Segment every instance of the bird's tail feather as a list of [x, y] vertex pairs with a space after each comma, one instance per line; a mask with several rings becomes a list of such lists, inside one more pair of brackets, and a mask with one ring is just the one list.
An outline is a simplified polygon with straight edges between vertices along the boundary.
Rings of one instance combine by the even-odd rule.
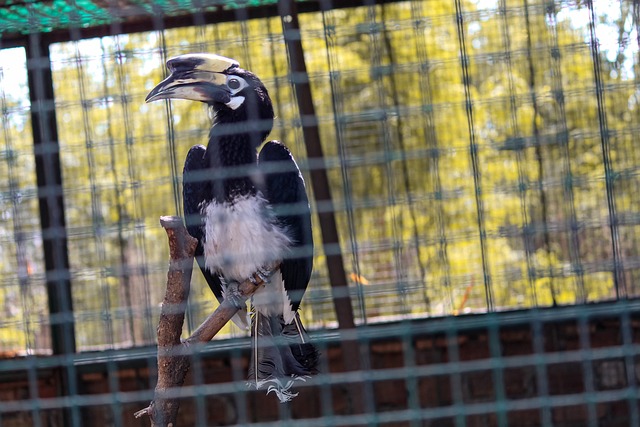
[[283, 326], [282, 336], [286, 339], [293, 356], [296, 360], [306, 371], [306, 375], [312, 375], [317, 373], [317, 367], [319, 354], [314, 345], [310, 342], [309, 337], [299, 317], [297, 311], [292, 323]]
[[250, 384], [258, 389], [266, 389], [267, 393], [274, 392], [282, 403], [289, 401], [298, 394], [290, 390], [296, 380], [304, 380], [316, 372], [318, 353], [314, 346], [310, 342], [307, 334], [297, 314], [292, 323], [285, 325], [282, 316], [268, 316], [254, 310], [251, 317], [252, 355], [249, 370], [249, 378]]

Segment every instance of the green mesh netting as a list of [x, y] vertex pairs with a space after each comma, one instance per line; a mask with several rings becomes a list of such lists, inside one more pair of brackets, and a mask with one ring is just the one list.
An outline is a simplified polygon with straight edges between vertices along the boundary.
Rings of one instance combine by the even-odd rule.
[[121, 22], [131, 21], [159, 14], [166, 16], [174, 16], [198, 12], [209, 12], [221, 9], [232, 9], [261, 6], [275, 4], [277, 0], [242, 0], [238, 1], [222, 0], [161, 0], [157, 1], [139, 0], [58, 0], [45, 1], [23, 0], [9, 0], [0, 7], [0, 34], [24, 34], [62, 30], [69, 28], [84, 28]]

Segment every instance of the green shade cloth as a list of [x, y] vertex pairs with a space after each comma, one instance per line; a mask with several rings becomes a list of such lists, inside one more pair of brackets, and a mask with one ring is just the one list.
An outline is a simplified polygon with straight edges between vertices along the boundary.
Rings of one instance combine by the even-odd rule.
[[276, 0], [248, 0], [242, 1], [220, 0], [161, 0], [157, 1], [135, 0], [54, 0], [50, 1], [10, 0], [0, 6], [0, 34], [19, 34], [42, 33], [73, 28], [85, 28], [116, 23], [129, 22], [146, 18], [154, 15], [175, 16], [190, 14], [197, 12], [212, 12], [221, 9], [225, 10], [276, 4]]

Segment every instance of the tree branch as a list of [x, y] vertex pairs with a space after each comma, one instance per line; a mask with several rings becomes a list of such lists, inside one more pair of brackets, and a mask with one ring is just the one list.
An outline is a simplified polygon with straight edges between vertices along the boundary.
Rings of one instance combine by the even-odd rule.
[[[147, 414], [153, 427], [175, 427], [179, 406], [177, 388], [182, 386], [190, 366], [190, 346], [195, 343], [205, 343], [211, 340], [230, 319], [240, 310], [230, 302], [226, 300], [200, 325], [192, 335], [182, 343], [180, 339], [190, 287], [194, 255], [198, 240], [189, 235], [180, 217], [170, 216], [163, 216], [160, 220], [168, 235], [170, 254], [170, 260], [166, 291], [161, 310], [158, 328], [158, 379], [153, 400], [150, 405], [134, 414], [137, 419]], [[263, 284], [255, 277], [257, 285], [248, 280], [241, 283], [230, 283], [228, 287], [237, 286], [238, 301], [243, 303]]]

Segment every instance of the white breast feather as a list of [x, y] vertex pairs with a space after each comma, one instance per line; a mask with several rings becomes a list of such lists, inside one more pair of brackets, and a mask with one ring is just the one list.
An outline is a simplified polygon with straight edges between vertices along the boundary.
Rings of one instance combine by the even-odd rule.
[[202, 207], [204, 216], [204, 228], [205, 234], [204, 249], [205, 265], [212, 272], [221, 272], [227, 279], [239, 281], [243, 281], [255, 273], [259, 267], [263, 267], [282, 260], [288, 248], [292, 243], [285, 230], [277, 225], [265, 199], [259, 195], [236, 199], [233, 204], [212, 202]]

